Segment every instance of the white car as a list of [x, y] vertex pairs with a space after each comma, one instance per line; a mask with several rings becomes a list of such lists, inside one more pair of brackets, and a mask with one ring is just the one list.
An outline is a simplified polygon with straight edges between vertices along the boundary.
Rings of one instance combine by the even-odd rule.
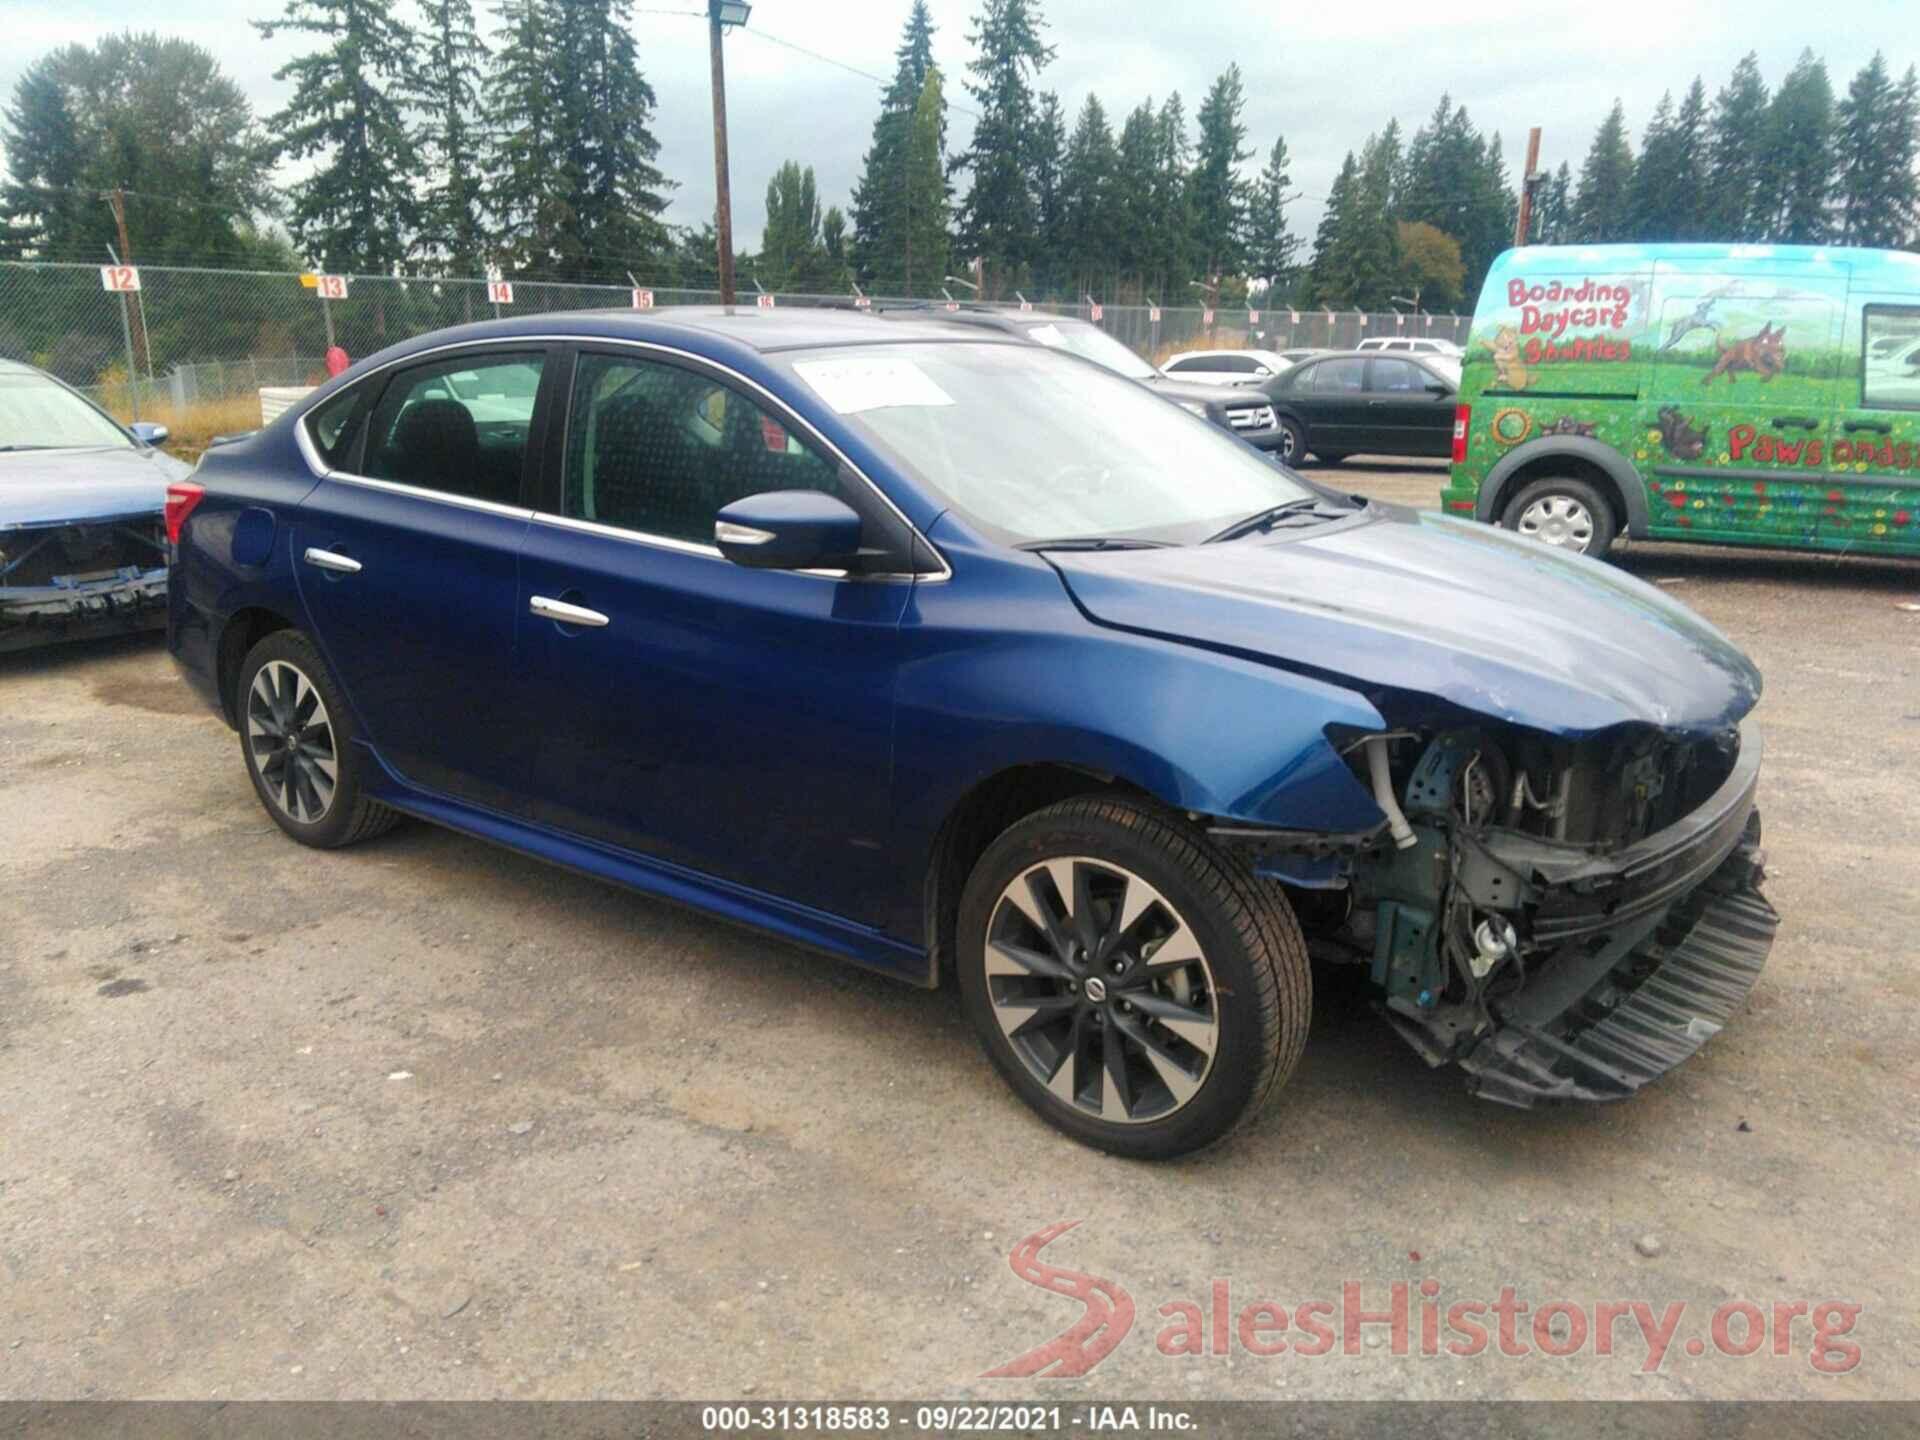
[[1360, 351], [1387, 351], [1450, 357], [1456, 360], [1464, 358], [1464, 350], [1452, 341], [1436, 338], [1376, 337], [1361, 341], [1356, 348]]
[[1166, 374], [1182, 381], [1230, 385], [1259, 384], [1289, 369], [1289, 363], [1276, 352], [1256, 349], [1216, 349], [1185, 352], [1175, 356], [1162, 368]]

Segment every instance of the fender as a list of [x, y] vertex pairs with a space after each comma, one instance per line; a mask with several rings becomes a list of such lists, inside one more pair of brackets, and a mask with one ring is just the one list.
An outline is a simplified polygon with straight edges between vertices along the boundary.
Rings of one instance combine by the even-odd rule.
[[1633, 464], [1614, 447], [1596, 439], [1582, 436], [1554, 436], [1521, 443], [1513, 448], [1490, 469], [1480, 485], [1475, 514], [1478, 521], [1497, 523], [1495, 508], [1506, 482], [1522, 467], [1556, 457], [1577, 458], [1602, 470], [1612, 481], [1623, 502], [1627, 520], [1626, 534], [1637, 539], [1647, 535], [1650, 521], [1644, 482]]

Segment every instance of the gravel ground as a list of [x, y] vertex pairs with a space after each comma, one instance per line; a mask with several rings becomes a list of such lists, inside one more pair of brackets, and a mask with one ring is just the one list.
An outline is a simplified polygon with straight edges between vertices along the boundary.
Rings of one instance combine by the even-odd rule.
[[[1920, 745], [1920, 572], [1914, 565], [1641, 545], [1619, 559], [1706, 613], [1752, 652], [1766, 676], [1764, 809], [1781, 938], [1749, 1009], [1693, 1062], [1626, 1105], [1519, 1113], [1473, 1101], [1391, 1038], [1347, 973], [1321, 972], [1308, 1056], [1269, 1114], [1224, 1150], [1157, 1168], [1102, 1158], [1046, 1130], [997, 1082], [951, 997], [899, 986], [421, 824], [336, 855], [284, 841], [254, 802], [232, 733], [194, 702], [151, 637], [0, 661], [0, 1397], [1079, 1397], [1916, 1397], [1914, 1299], [1920, 1135], [1920, 826], [1910, 800]], [[1251, 1300], [1340, 1302], [1345, 1281], [1384, 1311], [1394, 1282], [1437, 1281], [1440, 1305], [1498, 1298], [1687, 1306], [1656, 1373], [1630, 1320], [1609, 1355], [1425, 1357], [1396, 1355], [1374, 1325], [1351, 1356], [1212, 1354], [1215, 1281], [1234, 1313]], [[1079, 1318], [1077, 1303], [1021, 1282], [1007, 1261], [1016, 1240], [1058, 1221], [1080, 1221], [1044, 1257], [1115, 1281], [1136, 1303], [1134, 1331], [1089, 1377], [1035, 1382], [982, 1377]], [[1858, 1364], [1841, 1376], [1816, 1372], [1807, 1318], [1786, 1327], [1788, 1355], [1686, 1354], [1717, 1305], [1739, 1299], [1855, 1303]], [[1432, 504], [1442, 473], [1357, 462], [1324, 473], [1382, 497]], [[1210, 1354], [1170, 1357], [1154, 1344], [1187, 1301], [1202, 1319]]]

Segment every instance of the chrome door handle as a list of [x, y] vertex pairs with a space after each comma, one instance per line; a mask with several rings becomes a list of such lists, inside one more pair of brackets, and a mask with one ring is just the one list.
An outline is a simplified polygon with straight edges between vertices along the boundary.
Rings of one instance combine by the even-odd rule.
[[304, 557], [307, 562], [321, 569], [346, 574], [355, 574], [360, 572], [363, 568], [360, 562], [348, 556], [314, 547], [309, 547], [304, 553]]
[[585, 627], [603, 627], [609, 624], [609, 617], [599, 612], [552, 598], [536, 595], [530, 598], [530, 611], [535, 615], [566, 625]]

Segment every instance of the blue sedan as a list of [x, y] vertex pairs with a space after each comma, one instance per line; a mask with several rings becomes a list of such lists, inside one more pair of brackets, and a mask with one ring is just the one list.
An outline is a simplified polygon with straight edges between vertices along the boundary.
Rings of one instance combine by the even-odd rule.
[[169, 645], [187, 675], [238, 732], [246, 773], [279, 829], [313, 847], [361, 842], [407, 815], [435, 822], [931, 987], [949, 975], [991, 1061], [1028, 1106], [1079, 1140], [1128, 1156], [1170, 1157], [1222, 1138], [1277, 1091], [1303, 1052], [1314, 960], [1364, 967], [1394, 1030], [1490, 1100], [1620, 1099], [1679, 1062], [1729, 1019], [1757, 978], [1778, 923], [1759, 890], [1757, 673], [1720, 633], [1667, 596], [1610, 568], [1481, 527], [1360, 500], [1310, 483], [1203, 420], [1078, 357], [995, 333], [839, 311], [534, 316], [427, 335], [363, 361], [264, 431], [214, 450], [173, 494]]

